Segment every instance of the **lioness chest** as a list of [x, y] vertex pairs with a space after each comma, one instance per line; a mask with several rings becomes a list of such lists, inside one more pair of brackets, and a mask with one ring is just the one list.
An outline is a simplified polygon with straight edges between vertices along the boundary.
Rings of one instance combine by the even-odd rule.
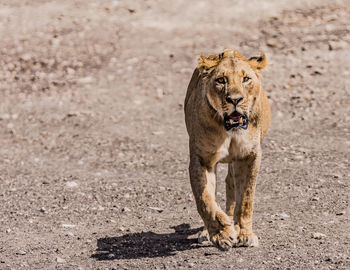
[[219, 162], [222, 163], [229, 163], [238, 160], [243, 159], [250, 155], [254, 152], [256, 152], [259, 145], [257, 141], [247, 136], [237, 135], [239, 136], [228, 136], [224, 141], [218, 148], [216, 152], [212, 157], [210, 163], [214, 165]]

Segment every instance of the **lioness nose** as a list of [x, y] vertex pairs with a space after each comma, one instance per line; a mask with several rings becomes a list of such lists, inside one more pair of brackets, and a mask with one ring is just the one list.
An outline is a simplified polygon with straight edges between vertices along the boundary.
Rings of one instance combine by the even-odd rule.
[[226, 97], [226, 100], [227, 102], [232, 104], [235, 105], [239, 104], [243, 99], [243, 97], [236, 98]]

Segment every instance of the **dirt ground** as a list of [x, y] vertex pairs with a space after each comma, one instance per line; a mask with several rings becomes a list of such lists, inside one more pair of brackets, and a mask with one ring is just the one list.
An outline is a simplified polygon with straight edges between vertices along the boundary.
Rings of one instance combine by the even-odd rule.
[[[24, 0], [2, 0], [0, 7], [0, 269], [313, 269], [350, 269], [350, 185], [349, 181], [350, 113], [350, 2], [329, 0], [300, 1], [274, 0], [165, 1], [81, 0], [72, 1]], [[199, 54], [216, 53], [228, 47], [235, 48], [247, 57], [264, 51], [270, 64], [263, 74], [263, 83], [272, 107], [272, 123], [263, 145], [263, 158], [255, 200], [254, 227], [261, 245], [257, 248], [235, 248], [228, 252], [221, 252], [208, 243], [198, 244], [197, 235], [203, 225], [195, 206], [188, 178], [188, 138], [184, 123], [183, 102], [187, 86]], [[225, 165], [219, 168], [219, 201], [224, 206], [224, 187]]]

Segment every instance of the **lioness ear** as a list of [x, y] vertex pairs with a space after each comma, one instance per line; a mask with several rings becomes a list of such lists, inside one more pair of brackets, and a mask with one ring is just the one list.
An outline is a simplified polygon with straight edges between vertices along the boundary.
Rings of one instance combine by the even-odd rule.
[[214, 55], [208, 56], [210, 57], [205, 57], [205, 56], [201, 54], [198, 60], [197, 68], [200, 70], [208, 71], [213, 67], [215, 67], [218, 63], [218, 56]]
[[253, 69], [261, 70], [265, 68], [267, 64], [267, 62], [265, 54], [262, 53], [258, 56], [257, 56], [249, 58], [248, 62]]

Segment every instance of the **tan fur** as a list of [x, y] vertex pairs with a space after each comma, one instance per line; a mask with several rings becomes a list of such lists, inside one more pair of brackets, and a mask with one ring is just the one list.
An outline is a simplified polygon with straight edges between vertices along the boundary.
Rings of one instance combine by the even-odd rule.
[[[257, 57], [253, 57], [248, 60], [234, 50], [228, 49], [222, 53], [206, 57], [201, 55], [188, 87], [185, 102], [185, 117], [187, 130], [189, 135], [190, 163], [189, 169], [191, 185], [195, 198], [198, 211], [203, 220], [211, 241], [220, 249], [226, 250], [233, 246], [258, 246], [258, 240], [252, 230], [253, 201], [256, 181], [261, 159], [261, 149], [260, 144], [266, 133], [270, 122], [270, 105], [261, 84], [261, 77], [259, 73], [266, 65], [266, 58], [263, 54]], [[234, 106], [226, 101], [227, 97], [244, 99], [235, 107], [241, 114], [246, 113], [248, 117], [248, 126], [246, 130], [238, 128], [227, 131], [224, 126], [224, 115], [234, 112]], [[228, 163], [228, 174], [226, 178], [226, 213], [222, 210], [216, 201], [216, 165], [220, 162]], [[225, 85], [218, 85], [217, 80], [220, 76], [225, 78]], [[248, 83], [243, 83], [243, 77], [249, 77]]]

